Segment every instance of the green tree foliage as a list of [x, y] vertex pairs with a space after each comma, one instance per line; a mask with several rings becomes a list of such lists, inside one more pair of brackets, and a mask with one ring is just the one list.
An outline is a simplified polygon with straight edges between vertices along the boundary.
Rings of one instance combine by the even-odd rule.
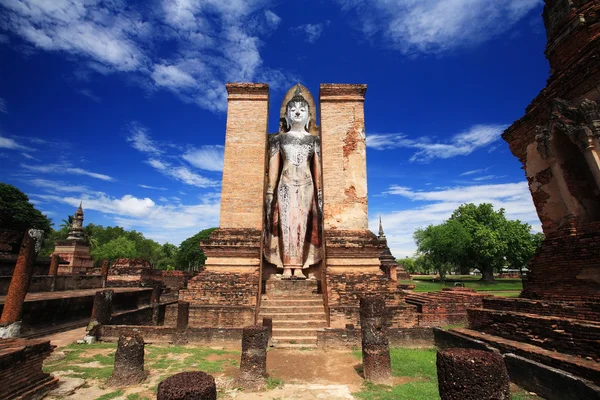
[[0, 226], [3, 229], [21, 231], [31, 228], [43, 229], [45, 233], [51, 232], [51, 221], [31, 204], [27, 195], [14, 186], [0, 182]]
[[431, 262], [443, 281], [446, 275], [452, 268], [461, 264], [465, 259], [469, 239], [469, 235], [465, 228], [460, 222], [453, 220], [449, 220], [442, 224], [438, 225], [431, 225], [424, 229], [417, 229], [413, 235], [417, 246], [418, 252]]
[[494, 281], [493, 273], [506, 265], [520, 269], [528, 263], [541, 243], [544, 235], [532, 234], [530, 225], [516, 220], [507, 220], [503, 208], [496, 212], [491, 204], [463, 204], [453, 212], [450, 219], [439, 225], [431, 225], [426, 228], [415, 231], [414, 237], [420, 254], [431, 261], [442, 278], [451, 268], [456, 267], [463, 269], [467, 267], [478, 269], [482, 274], [482, 281]]
[[118, 258], [136, 258], [137, 255], [135, 245], [133, 241], [124, 236], [120, 236], [98, 247], [91, 252], [92, 257], [96, 260], [102, 260], [106, 259], [111, 262]]
[[210, 228], [201, 231], [195, 235], [185, 240], [180, 244], [177, 259], [177, 263], [178, 269], [187, 270], [196, 270], [205, 264], [206, 257], [200, 246], [200, 241], [203, 240], [208, 239], [210, 235], [216, 228]]

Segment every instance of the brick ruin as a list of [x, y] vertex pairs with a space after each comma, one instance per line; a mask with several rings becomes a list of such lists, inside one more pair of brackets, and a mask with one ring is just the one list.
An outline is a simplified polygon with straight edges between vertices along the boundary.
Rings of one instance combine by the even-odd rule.
[[[484, 298], [482, 306], [468, 311], [469, 328], [436, 333], [439, 346], [456, 345], [475, 348], [483, 342], [498, 348], [504, 353], [512, 353], [508, 366], [511, 377], [523, 387], [549, 398], [600, 398], [600, 253], [600, 114], [600, 0], [546, 0], [543, 16], [548, 38], [546, 56], [550, 62], [551, 72], [547, 85], [526, 109], [526, 115], [509, 127], [503, 135], [513, 153], [523, 165], [533, 200], [546, 237], [540, 249], [529, 265], [529, 272], [520, 298], [510, 299]], [[536, 372], [524, 374], [525, 370]]]
[[81, 203], [74, 215], [70, 230], [66, 239], [55, 242], [55, 249], [53, 254], [58, 256], [68, 264], [61, 264], [58, 269], [58, 274], [73, 274], [86, 273], [93, 268], [93, 261], [90, 255], [90, 245], [83, 232], [83, 223], [84, 215]]

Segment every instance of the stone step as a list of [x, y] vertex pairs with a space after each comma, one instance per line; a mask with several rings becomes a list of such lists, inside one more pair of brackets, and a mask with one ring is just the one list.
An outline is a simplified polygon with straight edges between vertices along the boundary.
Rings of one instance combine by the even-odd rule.
[[600, 363], [580, 357], [548, 350], [538, 346], [509, 339], [464, 328], [460, 328], [447, 331], [439, 329], [434, 329], [436, 345], [441, 348], [454, 347], [460, 347], [481, 348], [481, 342], [498, 349], [502, 353], [512, 353], [517, 355], [563, 371], [565, 371], [590, 381], [597, 385], [600, 384]]
[[268, 314], [275, 313], [324, 313], [324, 308], [322, 302], [318, 305], [312, 305], [306, 306], [302, 305], [296, 306], [261, 306], [260, 312], [263, 313], [270, 313]]
[[264, 317], [270, 318], [274, 321], [299, 320], [326, 320], [324, 311], [309, 313], [292, 313], [294, 312], [286, 313], [263, 313], [261, 309], [259, 316], [260, 321]]
[[323, 298], [297, 299], [281, 298], [283, 299], [265, 299], [261, 300], [261, 307], [281, 306], [292, 307], [315, 306], [319, 305], [323, 306]]
[[318, 328], [277, 328], [273, 327], [273, 338], [280, 337], [293, 336], [312, 337], [316, 337]]
[[273, 320], [273, 328], [280, 328], [284, 329], [291, 328], [323, 328], [327, 327], [327, 323], [325, 319], [311, 320]]
[[467, 311], [470, 328], [504, 338], [527, 343], [547, 349], [577, 356], [588, 357], [600, 362], [600, 323], [561, 317], [547, 316], [509, 311], [502, 311], [478, 308], [474, 308]]
[[285, 343], [277, 344], [276, 348], [292, 349], [303, 350], [309, 350], [316, 349], [317, 347], [316, 341], [315, 343], [307, 344], [293, 344]]
[[278, 347], [282, 344], [289, 344], [302, 346], [303, 345], [316, 345], [317, 337], [309, 336], [301, 337], [303, 336], [280, 336], [278, 337], [273, 337], [273, 340], [276, 341], [276, 346]]
[[263, 301], [300, 301], [304, 300], [317, 301], [323, 302], [323, 298], [322, 295], [318, 295], [300, 295], [278, 296], [273, 296], [265, 295], [260, 299]]

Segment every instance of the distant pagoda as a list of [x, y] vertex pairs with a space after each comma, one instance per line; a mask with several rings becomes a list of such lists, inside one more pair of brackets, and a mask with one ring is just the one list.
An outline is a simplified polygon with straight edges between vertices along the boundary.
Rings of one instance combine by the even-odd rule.
[[84, 215], [82, 207], [82, 202], [74, 214], [70, 229], [66, 240], [60, 240], [55, 243], [55, 249], [53, 254], [57, 254], [62, 259], [69, 262], [69, 264], [60, 264], [58, 274], [77, 274], [86, 273], [93, 268], [93, 260], [89, 254], [90, 246], [84, 234], [83, 225]]
[[411, 280], [412, 278], [410, 274], [404, 269], [402, 265], [397, 262], [395, 257], [392, 255], [391, 251], [388, 246], [386, 237], [383, 230], [381, 216], [379, 219], [379, 226], [378, 239], [381, 244], [385, 247], [379, 258], [381, 263], [381, 267], [385, 272], [388, 277], [393, 280]]
[[68, 232], [67, 240], [85, 240], [83, 229], [83, 223], [84, 215], [82, 207], [82, 203], [81, 201], [79, 207], [74, 214], [69, 233]]

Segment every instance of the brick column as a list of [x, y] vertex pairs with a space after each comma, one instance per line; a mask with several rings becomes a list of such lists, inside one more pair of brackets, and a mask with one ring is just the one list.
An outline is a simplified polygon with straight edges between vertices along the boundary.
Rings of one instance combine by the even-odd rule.
[[189, 320], [189, 311], [190, 303], [188, 302], [180, 301], [178, 302], [177, 319], [177, 329], [182, 330], [183, 330], [187, 329]]
[[240, 374], [234, 383], [247, 390], [259, 390], [263, 388], [266, 382], [266, 353], [268, 342], [268, 329], [263, 326], [250, 326], [243, 329], [242, 346], [242, 351], [240, 365]]
[[263, 317], [262, 324], [262, 326], [267, 328], [268, 336], [268, 345], [269, 347], [273, 346], [272, 342], [273, 324], [272, 318], [267, 317]]
[[94, 335], [95, 328], [100, 325], [104, 325], [109, 324], [112, 317], [112, 302], [114, 294], [114, 290], [104, 290], [102, 291], [97, 291], [95, 295], [94, 300], [91, 318], [89, 323], [87, 329], [89, 335]]
[[362, 339], [363, 371], [365, 379], [371, 381], [381, 383], [388, 381], [391, 377], [391, 363], [389, 347], [385, 323], [386, 317], [386, 308], [384, 299], [380, 296], [373, 296], [360, 298], [360, 316]]
[[43, 231], [34, 229], [31, 229], [24, 233], [23, 239], [13, 274], [8, 291], [0, 320], [0, 338], [18, 337], [20, 335], [22, 311], [36, 257], [41, 247], [43, 239]]
[[247, 83], [228, 83], [226, 87], [228, 92], [228, 105], [221, 204], [220, 223], [220, 229], [241, 228], [262, 229], [266, 143], [268, 131], [269, 88], [267, 84]]
[[144, 380], [147, 375], [144, 369], [144, 351], [145, 345], [144, 340], [139, 332], [135, 332], [131, 335], [122, 334], [119, 338], [114, 360], [114, 368], [111, 376], [107, 382], [109, 386], [128, 386], [138, 384]]
[[51, 257], [49, 272], [48, 274], [53, 277], [52, 278], [51, 287], [51, 291], [55, 291], [57, 275], [58, 274], [59, 260], [60, 259], [58, 255], [54, 253]]
[[159, 325], [160, 315], [160, 297], [162, 292], [162, 288], [158, 286], [154, 287], [152, 293], [151, 297], [152, 315], [152, 321], [153, 325]]
[[109, 264], [108, 260], [104, 259], [101, 267], [102, 283], [102, 287], [105, 288], [106, 286], [106, 282], [109, 270]]
[[363, 84], [320, 84], [320, 103], [324, 210], [324, 226], [326, 230], [333, 229], [358, 230], [368, 229], [367, 199], [366, 158], [366, 143], [364, 113], [364, 98], [367, 87]]

